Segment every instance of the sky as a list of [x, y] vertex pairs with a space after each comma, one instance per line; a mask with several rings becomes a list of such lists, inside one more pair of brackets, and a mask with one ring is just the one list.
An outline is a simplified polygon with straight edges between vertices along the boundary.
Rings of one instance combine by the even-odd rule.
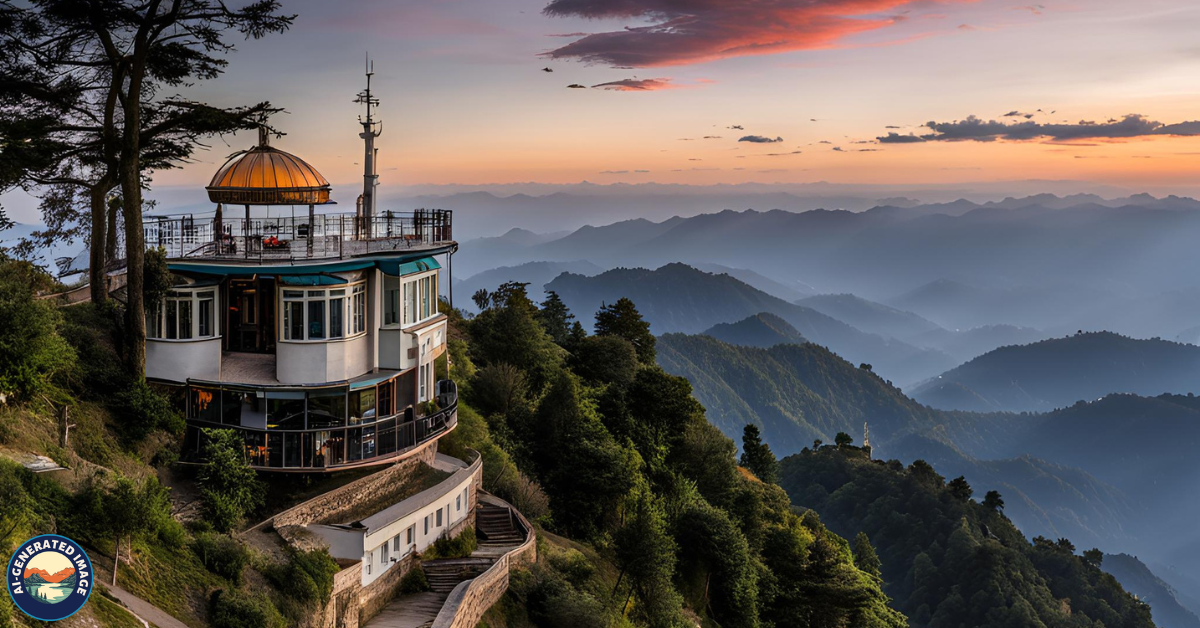
[[[380, 174], [384, 187], [429, 184], [577, 183], [746, 183], [945, 184], [1039, 179], [1083, 181], [1154, 193], [1200, 193], [1200, 45], [1193, 36], [1200, 24], [1200, 3], [1184, 0], [1050, 0], [1028, 6], [1013, 0], [674, 0], [282, 0], [284, 11], [298, 14], [292, 30], [257, 41], [239, 41], [225, 76], [193, 86], [185, 95], [233, 106], [266, 100], [287, 110], [272, 123], [288, 135], [272, 143], [307, 160], [335, 184], [335, 196], [350, 197], [361, 178], [361, 144], [354, 96], [363, 86], [364, 55], [374, 58], [374, 86], [381, 103]], [[202, 187], [228, 154], [251, 145], [255, 138], [245, 135], [214, 139], [212, 149], [181, 170], [157, 173], [154, 185]]]

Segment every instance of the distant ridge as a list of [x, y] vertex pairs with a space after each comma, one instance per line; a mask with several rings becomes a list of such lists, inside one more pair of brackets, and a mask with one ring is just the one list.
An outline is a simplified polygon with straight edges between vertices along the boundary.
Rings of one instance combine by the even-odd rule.
[[912, 396], [920, 402], [943, 409], [983, 411], [1046, 411], [1071, 405], [1080, 400], [1094, 400], [1113, 393], [1132, 393], [1148, 397], [1168, 393], [1188, 393], [1200, 390], [1200, 347], [1158, 339], [1145, 340], [1130, 338], [1109, 332], [1093, 332], [1046, 340], [1027, 345], [1002, 347], [976, 358], [913, 389]]
[[547, 289], [556, 291], [578, 319], [588, 322], [603, 303], [611, 303], [622, 297], [631, 298], [651, 325], [652, 333], [701, 333], [721, 323], [732, 323], [763, 313], [772, 314], [788, 323], [806, 340], [827, 347], [850, 362], [872, 364], [877, 372], [902, 384], [914, 383], [944, 370], [953, 364], [952, 358], [940, 352], [916, 347], [898, 340], [867, 333], [814, 309], [790, 303], [754, 288], [728, 275], [713, 275], [680, 263], [671, 263], [654, 270], [639, 268], [617, 268], [592, 277], [564, 273], [548, 284]]
[[761, 313], [734, 323], [721, 323], [707, 330], [704, 334], [730, 344], [766, 348], [781, 344], [802, 344], [807, 341], [794, 327], [778, 316], [768, 313]]

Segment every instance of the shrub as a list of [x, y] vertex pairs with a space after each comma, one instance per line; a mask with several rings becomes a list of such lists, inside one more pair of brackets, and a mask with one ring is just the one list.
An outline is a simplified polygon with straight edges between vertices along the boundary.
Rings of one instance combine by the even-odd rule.
[[334, 575], [341, 569], [335, 560], [324, 550], [311, 550], [291, 552], [287, 562], [273, 567], [267, 571], [268, 577], [277, 589], [286, 596], [303, 604], [324, 604], [329, 598], [332, 592]]
[[420, 565], [414, 565], [402, 578], [399, 587], [400, 593], [405, 594], [423, 592], [430, 590], [430, 586], [425, 572]]
[[50, 301], [34, 299], [36, 287], [41, 283], [44, 272], [27, 263], [6, 261], [0, 258], [0, 334], [0, 395], [10, 395], [19, 400], [26, 400], [48, 391], [52, 386], [51, 380], [56, 374], [68, 371], [76, 356], [70, 346], [59, 334], [62, 323], [62, 315]]
[[197, 535], [192, 545], [193, 550], [208, 570], [236, 584], [240, 584], [244, 568], [250, 561], [251, 555], [249, 551], [239, 540], [227, 535], [209, 532]]
[[183, 433], [185, 425], [184, 420], [173, 406], [168, 398], [157, 391], [149, 384], [141, 380], [135, 380], [127, 390], [116, 396], [115, 409], [122, 417], [121, 425], [124, 437], [132, 442], [141, 442], [152, 430], [161, 429], [176, 435]]
[[450, 538], [444, 536], [437, 539], [422, 555], [423, 560], [431, 560], [437, 558], [462, 558], [470, 556], [477, 548], [477, 541], [474, 528], [467, 526], [457, 536]]
[[210, 599], [209, 622], [214, 628], [283, 628], [287, 623], [267, 597], [261, 594], [257, 595], [234, 590], [217, 590]]
[[205, 516], [217, 531], [228, 532], [235, 527], [251, 512], [262, 504], [265, 496], [265, 486], [246, 460], [240, 435], [231, 430], [204, 429], [203, 434], [206, 441], [203, 453], [206, 462], [199, 472], [198, 481], [203, 500]]

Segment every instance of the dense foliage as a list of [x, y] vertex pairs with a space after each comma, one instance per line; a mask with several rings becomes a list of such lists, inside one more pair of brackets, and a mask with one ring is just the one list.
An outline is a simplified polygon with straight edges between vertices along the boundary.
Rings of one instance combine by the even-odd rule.
[[[738, 469], [735, 444], [708, 423], [686, 380], [668, 374], [653, 364], [654, 340], [632, 301], [620, 300], [597, 314], [596, 336], [582, 337], [578, 330], [563, 335], [568, 319], [553, 296], [546, 301], [553, 311], [544, 313], [529, 299], [522, 284], [506, 284], [480, 301], [485, 309], [472, 320], [451, 317], [469, 341], [451, 349], [463, 399], [459, 430], [448, 441], [450, 448], [468, 445], [483, 451], [488, 476], [523, 478], [525, 482], [484, 480], [519, 506], [544, 494], [547, 508], [538, 518], [549, 530], [585, 542], [618, 569], [611, 590], [602, 590], [595, 581], [596, 562], [577, 552], [548, 553], [547, 563], [514, 578], [513, 593], [521, 599], [528, 620], [539, 626], [588, 625], [686, 626], [699, 620], [730, 627], [786, 626], [890, 628], [904, 626], [904, 617], [889, 608], [878, 578], [857, 568], [849, 543], [826, 529], [815, 515], [797, 516], [782, 489]], [[755, 464], [766, 465], [764, 447]], [[547, 321], [557, 328], [553, 336], [546, 328]]]
[[[831, 528], [845, 535], [864, 533], [874, 543], [886, 589], [914, 626], [936, 628], [967, 626], [985, 628], [1040, 626], [1053, 627], [1153, 627], [1149, 606], [1126, 593], [1114, 578], [1078, 554], [1067, 539], [1052, 541], [1038, 536], [1031, 544], [1004, 515], [996, 494], [987, 506], [971, 500], [972, 488], [960, 477], [948, 483], [932, 467], [919, 459], [907, 468], [898, 462], [873, 460], [860, 448], [827, 446], [788, 457], [781, 462], [781, 483], [794, 501], [818, 511]], [[861, 563], [871, 560], [865, 545], [855, 554]]]

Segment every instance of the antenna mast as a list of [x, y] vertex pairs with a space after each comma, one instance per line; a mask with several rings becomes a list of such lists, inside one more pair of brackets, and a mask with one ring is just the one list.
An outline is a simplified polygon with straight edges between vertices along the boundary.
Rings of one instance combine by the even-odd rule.
[[371, 81], [373, 74], [373, 63], [368, 56], [365, 61], [366, 88], [358, 94], [355, 102], [366, 106], [365, 118], [360, 115], [359, 121], [363, 128], [360, 138], [364, 139], [364, 186], [362, 198], [362, 209], [363, 235], [370, 238], [376, 207], [376, 198], [375, 189], [378, 184], [378, 176], [376, 167], [377, 151], [374, 146], [374, 139], [382, 134], [382, 123], [374, 120], [372, 108], [379, 106], [379, 100], [371, 93]]

